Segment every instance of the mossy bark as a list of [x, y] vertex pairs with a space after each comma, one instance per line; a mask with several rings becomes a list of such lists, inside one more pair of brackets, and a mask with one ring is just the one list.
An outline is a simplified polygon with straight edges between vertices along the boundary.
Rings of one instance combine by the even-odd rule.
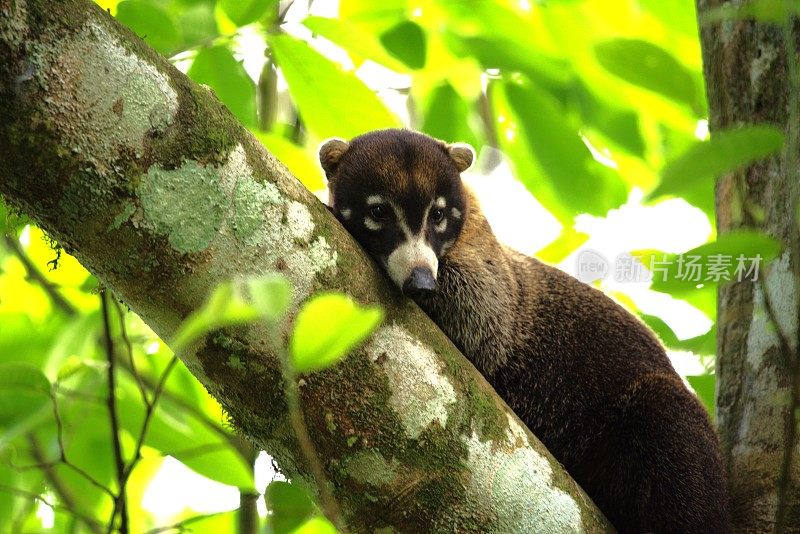
[[717, 184], [716, 197], [717, 221], [720, 234], [745, 227], [758, 229], [780, 240], [786, 247], [781, 257], [760, 273], [760, 281], [730, 283], [720, 288], [718, 308], [717, 399], [718, 411], [717, 420], [730, 481], [731, 508], [735, 530], [742, 532], [800, 532], [800, 444], [798, 428], [800, 391], [800, 372], [797, 368], [798, 332], [798, 248], [800, 241], [796, 216], [800, 194], [797, 166], [798, 93], [787, 58], [796, 64], [800, 38], [797, 20], [783, 24], [745, 19], [704, 22], [710, 10], [724, 6], [733, 10], [742, 2], [722, 0], [697, 0], [704, 65], [710, 111], [710, 128], [712, 132], [748, 124], [769, 123], [788, 133], [783, 153], [722, 177]]
[[[183, 320], [221, 280], [276, 270], [286, 273], [296, 289], [295, 304], [319, 289], [344, 291], [362, 303], [381, 304], [387, 319], [370, 342], [333, 369], [301, 378], [301, 397], [307, 422], [335, 494], [353, 531], [369, 531], [386, 527], [401, 531], [597, 532], [610, 530], [601, 514], [553, 458], [508, 409], [482, 377], [414, 304], [401, 298], [327, 210], [237, 122], [208, 89], [194, 84], [98, 7], [86, 0], [48, 1], [0, 0], [0, 191], [7, 201], [32, 217], [145, 320], [163, 339], [169, 339]], [[230, 414], [237, 429], [275, 457], [286, 474], [298, 481], [309, 478], [286, 417], [280, 368], [264, 328], [257, 325], [223, 330], [209, 336], [198, 349], [181, 358]]]

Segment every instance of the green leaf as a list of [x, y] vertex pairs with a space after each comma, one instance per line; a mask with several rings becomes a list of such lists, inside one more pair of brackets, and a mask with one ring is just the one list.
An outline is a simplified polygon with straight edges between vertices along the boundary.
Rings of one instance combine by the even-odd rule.
[[39, 369], [31, 364], [19, 362], [5, 362], [0, 364], [0, 390], [14, 390], [25, 391], [49, 396], [51, 386], [49, 381]]
[[683, 351], [690, 351], [696, 354], [705, 355], [713, 355], [716, 351], [716, 328], [712, 327], [708, 332], [699, 336], [683, 340], [679, 340], [672, 329], [659, 317], [646, 314], [639, 314], [640, 318], [656, 333], [664, 345], [669, 349]]
[[267, 509], [270, 513], [270, 525], [273, 532], [279, 534], [293, 532], [314, 514], [316, 513], [316, 507], [305, 489], [296, 484], [280, 481], [274, 481], [267, 486], [264, 497]]
[[423, 30], [419, 25], [412, 21], [407, 20], [399, 23], [381, 35], [380, 40], [388, 52], [412, 69], [420, 69], [425, 66], [426, 58], [426, 36]]
[[154, 3], [137, 0], [126, 0], [119, 3], [117, 7], [116, 18], [140, 36], [152, 47], [164, 55], [169, 56], [177, 50], [181, 42], [181, 35], [175, 23], [169, 14]]
[[51, 387], [50, 383], [43, 373], [36, 367], [28, 363], [18, 362], [2, 362], [0, 366], [0, 428], [7, 429], [17, 425], [24, 424], [27, 419], [32, 418], [38, 419], [39, 412], [50, 404], [50, 395]]
[[289, 346], [293, 364], [296, 372], [307, 372], [323, 369], [332, 365], [365, 340], [381, 322], [383, 314], [378, 307], [361, 307], [347, 296], [337, 293], [326, 293], [314, 297], [302, 307], [296, 319]]
[[272, 10], [278, 2], [278, 0], [220, 0], [220, 6], [230, 20], [240, 27], [246, 25], [259, 19]]
[[715, 418], [716, 398], [715, 400], [715, 374], [708, 374], [706, 375], [687, 376], [686, 379], [698, 395], [698, 397], [706, 408], [712, 420]]
[[292, 531], [292, 534], [335, 534], [338, 532], [332, 523], [322, 516], [317, 516], [310, 519]]
[[781, 24], [785, 24], [793, 14], [800, 14], [800, 4], [791, 0], [753, 0], [745, 4], [734, 5], [730, 4], [718, 6], [703, 11], [700, 15], [700, 20], [704, 25], [727, 21], [753, 19], [764, 22]]
[[249, 291], [250, 301], [259, 314], [271, 321], [277, 321], [284, 316], [292, 300], [292, 288], [285, 276], [278, 274], [269, 274], [261, 276], [247, 279], [247, 284]]
[[579, 213], [586, 213], [602, 216], [625, 201], [628, 189], [617, 173], [595, 161], [579, 134], [580, 126], [567, 118], [562, 108], [548, 95], [531, 84], [524, 85], [512, 82], [504, 82], [493, 87], [496, 99], [498, 117], [505, 115], [503, 122], [498, 122], [500, 146], [511, 157], [516, 176], [540, 202], [564, 224], [571, 226], [572, 218]]
[[422, 131], [436, 138], [449, 142], [466, 142], [477, 148], [477, 138], [469, 127], [470, 106], [455, 90], [448, 82], [432, 90], [428, 96]]
[[311, 191], [317, 191], [325, 188], [322, 171], [316, 154], [312, 155], [299, 146], [282, 136], [277, 134], [251, 130], [253, 134], [281, 163]]
[[237, 285], [230, 281], [226, 281], [219, 284], [202, 307], [188, 316], [177, 330], [172, 339], [170, 346], [177, 355], [209, 332], [223, 327], [251, 322], [258, 317], [258, 311], [252, 306], [243, 300]]
[[[218, 482], [252, 491], [255, 487], [252, 469], [223, 433], [211, 429], [178, 404], [162, 397], [153, 414], [144, 443], [166, 455], [172, 456], [197, 473]], [[119, 401], [121, 426], [134, 437], [139, 436], [144, 418], [144, 410], [135, 386], [130, 379], [126, 379], [124, 394]]]
[[630, 83], [661, 94], [677, 102], [683, 103], [693, 109], [698, 108], [698, 91], [691, 73], [667, 51], [648, 41], [628, 39], [617, 39], [595, 45], [595, 53], [600, 63], [606, 70]]
[[665, 195], [683, 196], [702, 183], [712, 184], [717, 177], [775, 153], [782, 148], [784, 139], [782, 132], [772, 126], [764, 125], [756, 125], [714, 133], [709, 141], [696, 143], [678, 157], [667, 164], [662, 171], [660, 184], [648, 195], [648, 199], [652, 200]]
[[287, 81], [290, 93], [306, 125], [317, 137], [324, 138], [336, 136], [350, 138], [371, 130], [399, 126], [398, 120], [369, 88], [351, 72], [347, 72], [314, 50], [306, 43], [288, 35], [271, 35], [268, 40], [271, 50]]
[[206, 85], [212, 88], [217, 96], [239, 120], [247, 127], [256, 127], [256, 89], [255, 84], [249, 76], [240, 62], [235, 59], [230, 49], [225, 46], [214, 46], [200, 51], [195, 58], [187, 74], [195, 81]]
[[388, 53], [377, 37], [371, 32], [366, 30], [359, 25], [345, 20], [315, 16], [309, 16], [303, 20], [303, 24], [314, 33], [326, 38], [344, 49], [356, 64], [360, 63], [362, 59], [368, 59], [399, 72], [405, 72], [409, 69], [404, 63]]
[[[654, 266], [652, 289], [668, 293], [685, 298], [703, 287], [712, 287], [721, 282], [738, 280], [741, 275], [735, 271], [742, 267], [741, 277], [744, 278], [754, 259], [760, 256], [757, 275], [762, 276], [763, 265], [777, 256], [781, 250], [781, 243], [772, 238], [758, 232], [748, 231], [736, 231], [718, 237], [716, 241], [705, 244], [681, 254], [645, 253], [636, 253], [642, 260], [646, 267]], [[712, 269], [723, 274], [719, 276], [711, 275]], [[739, 257], [743, 257], [743, 265], [740, 265]]]

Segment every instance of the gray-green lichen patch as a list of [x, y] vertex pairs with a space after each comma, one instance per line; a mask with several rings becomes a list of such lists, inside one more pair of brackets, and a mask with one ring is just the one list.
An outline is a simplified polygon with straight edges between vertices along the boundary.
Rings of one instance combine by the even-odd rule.
[[431, 424], [435, 421], [443, 428], [447, 427], [447, 407], [457, 402], [455, 391], [435, 353], [410, 335], [406, 330], [396, 324], [381, 327], [376, 331], [366, 348], [367, 354], [384, 369], [392, 389], [390, 403], [402, 422], [409, 437], [415, 439]]
[[82, 151], [100, 171], [107, 169], [117, 158], [121, 147], [142, 154], [146, 134], [165, 130], [174, 121], [178, 108], [178, 98], [167, 77], [154, 66], [129, 52], [106, 26], [104, 21], [94, 20], [89, 22], [76, 34], [66, 37], [69, 41], [62, 44], [47, 44], [33, 53], [41, 71], [42, 82], [50, 89], [44, 104], [58, 121], [53, 127], [61, 129], [73, 151]]
[[346, 458], [343, 463], [343, 467], [349, 476], [358, 482], [377, 487], [384, 486], [392, 484], [397, 476], [400, 463], [395, 459], [389, 461], [381, 454], [376, 450], [365, 450]]
[[275, 184], [256, 180], [242, 144], [232, 149], [223, 165], [205, 164], [187, 159], [180, 167], [172, 169], [155, 164], [141, 177], [136, 191], [141, 209], [131, 217], [134, 224], [147, 227], [167, 238], [174, 249], [183, 253], [209, 253], [208, 279], [201, 280], [197, 289], [206, 291], [218, 281], [233, 275], [259, 274], [280, 270], [292, 281], [296, 303], [309, 295], [319, 274], [336, 268], [337, 254], [323, 236], [315, 236], [315, 224], [310, 210], [302, 203], [287, 197]]
[[207, 248], [216, 235], [220, 227], [229, 203], [221, 183], [222, 176], [233, 171], [231, 167], [235, 165], [233, 152], [226, 168], [220, 169], [189, 160], [177, 169], [166, 169], [154, 164], [142, 178], [136, 192], [139, 198], [144, 217], [148, 224], [155, 232], [166, 236], [174, 249], [182, 253], [200, 252]]
[[109, 230], [114, 230], [119, 229], [121, 225], [129, 219], [134, 213], [136, 209], [133, 203], [127, 201], [124, 205], [122, 210], [117, 214], [112, 222], [109, 226]]
[[505, 532], [549, 533], [556, 532], [583, 532], [580, 507], [572, 496], [555, 486], [552, 468], [547, 457], [537, 452], [528, 439], [525, 429], [512, 417], [508, 415], [508, 431], [505, 439], [482, 441], [475, 430], [466, 440], [468, 451], [467, 464], [472, 477], [467, 488], [467, 499], [473, 501], [477, 508], [492, 510], [496, 516], [496, 531]]

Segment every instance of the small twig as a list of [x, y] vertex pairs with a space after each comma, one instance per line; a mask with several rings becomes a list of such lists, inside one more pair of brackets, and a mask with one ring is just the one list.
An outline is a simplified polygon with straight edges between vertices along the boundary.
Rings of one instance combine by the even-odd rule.
[[272, 336], [275, 352], [283, 362], [282, 366], [288, 412], [291, 427], [294, 432], [307, 467], [314, 478], [319, 494], [321, 507], [326, 517], [341, 532], [345, 531], [340, 508], [338, 503], [330, 491], [324, 469], [308, 432], [300, 402], [299, 390], [293, 366], [285, 348], [278, 338], [277, 331]]
[[28, 278], [39, 284], [51, 300], [56, 309], [57, 309], [69, 317], [73, 317], [77, 315], [77, 311], [72, 304], [68, 302], [53, 284], [40, 272], [27, 255], [17, 239], [9, 235], [4, 235], [4, 241], [6, 245], [14, 254], [24, 266]]
[[[150, 404], [146, 406], [145, 414], [141, 430], [137, 439], [134, 455], [130, 462], [124, 467], [121, 482], [122, 486], [126, 485], [134, 469], [142, 457], [141, 452], [147, 433], [150, 423], [167, 380], [171, 372], [178, 360], [177, 356], [173, 355], [162, 373], [156, 386]], [[117, 515], [120, 503], [119, 501], [115, 499], [111, 517], [113, 522], [113, 518]]]
[[118, 485], [114, 508], [115, 513], [111, 517], [108, 524], [109, 533], [113, 528], [117, 513], [120, 519], [119, 532], [125, 534], [129, 533], [129, 521], [127, 507], [126, 482], [125, 475], [125, 464], [120, 437], [120, 426], [116, 398], [116, 358], [114, 352], [114, 344], [111, 331], [108, 302], [108, 291], [104, 289], [100, 294], [103, 323], [104, 341], [106, 356], [108, 364], [107, 371], [108, 391], [107, 402], [115, 464]]
[[47, 463], [40, 443], [34, 434], [30, 433], [27, 437], [33, 458], [43, 467], [41, 469], [44, 474], [47, 481], [54, 491], [66, 510], [85, 524], [90, 530], [96, 534], [102, 533], [102, 526], [96, 519], [82, 513], [78, 510], [78, 506], [70, 490], [63, 482], [54, 469], [55, 465]]
[[136, 369], [132, 344], [127, 332], [125, 317], [125, 313], [119, 303], [116, 299], [112, 299], [116, 311], [118, 315], [119, 321], [120, 334], [126, 349], [128, 361], [132, 375], [138, 386], [143, 403], [147, 406], [151, 405], [147, 395], [145, 386], [140, 375]]
[[[90, 483], [105, 493], [113, 499], [116, 497], [113, 491], [109, 488], [95, 479], [92, 475], [80, 467], [68, 460], [63, 438], [63, 425], [58, 408], [55, 391], [51, 393], [51, 398], [56, 426], [58, 443], [60, 456], [59, 462], [68, 467], [84, 478]], [[53, 387], [57, 389], [57, 382]]]
[[213, 513], [195, 516], [186, 519], [174, 524], [167, 526], [159, 527], [146, 531], [146, 534], [159, 534], [163, 532], [174, 531], [182, 532], [186, 531], [186, 527], [196, 522], [221, 515], [228, 512], [216, 512]]
[[71, 514], [90, 526], [97, 527], [101, 526], [96, 520], [64, 505], [50, 501], [41, 495], [36, 493], [12, 486], [0, 483], [0, 491], [16, 495], [36, 502], [40, 502], [54, 510], [60, 510]]

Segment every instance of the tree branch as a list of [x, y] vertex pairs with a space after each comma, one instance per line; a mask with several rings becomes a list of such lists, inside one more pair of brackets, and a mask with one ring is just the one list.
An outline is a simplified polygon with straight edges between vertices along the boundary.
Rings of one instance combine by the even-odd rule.
[[[382, 305], [387, 319], [368, 344], [331, 369], [304, 377], [298, 396], [310, 437], [346, 523], [356, 531], [389, 528], [400, 530], [441, 529], [484, 532], [490, 530], [606, 531], [610, 528], [592, 503], [441, 332], [414, 304], [400, 296], [382, 273], [320, 203], [238, 123], [207, 88], [197, 86], [89, 0], [69, 0], [55, 4], [44, 0], [0, 0], [0, 139], [0, 191], [9, 203], [31, 216], [161, 336], [169, 340], [183, 320], [203, 303], [209, 291], [224, 279], [281, 270], [295, 287], [296, 305], [314, 291], [342, 290], [361, 302]], [[231, 416], [235, 426], [276, 459], [287, 476], [298, 482], [313, 480], [289, 421], [279, 361], [262, 327], [256, 324], [219, 331], [180, 357]]]

